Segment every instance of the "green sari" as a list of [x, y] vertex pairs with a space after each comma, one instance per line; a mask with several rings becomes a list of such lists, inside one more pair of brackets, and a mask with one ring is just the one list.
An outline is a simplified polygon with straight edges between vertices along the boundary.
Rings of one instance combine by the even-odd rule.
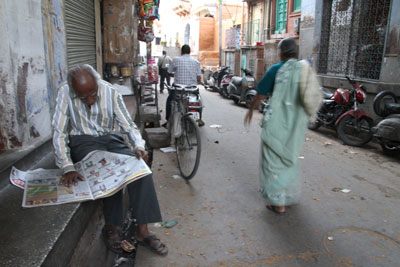
[[[306, 111], [300, 88], [303, 62], [292, 59], [286, 62], [278, 71], [275, 80], [273, 94], [269, 102], [271, 107], [265, 112], [262, 122], [262, 131], [261, 136], [262, 142], [260, 168], [260, 192], [270, 205], [279, 206], [286, 206], [296, 203], [300, 193], [300, 180], [298, 176], [299, 160], [299, 155], [301, 151], [310, 114]], [[318, 106], [319, 102], [314, 104]]]

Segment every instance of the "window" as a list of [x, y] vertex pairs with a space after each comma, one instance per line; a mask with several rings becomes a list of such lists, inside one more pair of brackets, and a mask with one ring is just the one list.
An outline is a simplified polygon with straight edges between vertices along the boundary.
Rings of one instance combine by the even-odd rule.
[[301, 0], [293, 0], [294, 4], [293, 2], [294, 5], [293, 6], [293, 12], [296, 12], [301, 10]]
[[276, 5], [276, 19], [275, 34], [281, 33], [285, 33], [286, 32], [287, 12], [287, 0], [277, 0]]

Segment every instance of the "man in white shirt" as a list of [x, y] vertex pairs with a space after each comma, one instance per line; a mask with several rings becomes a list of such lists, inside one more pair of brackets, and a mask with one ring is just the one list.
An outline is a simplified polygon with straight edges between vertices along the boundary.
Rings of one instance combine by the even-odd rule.
[[166, 51], [163, 51], [163, 56], [159, 58], [158, 63], [160, 78], [160, 93], [163, 93], [164, 87], [164, 81], [166, 80], [169, 87], [170, 85], [170, 76], [168, 73], [168, 68], [172, 61], [172, 59], [168, 56]]
[[[201, 83], [201, 72], [200, 65], [199, 61], [190, 56], [190, 47], [187, 45], [183, 45], [181, 49], [181, 57], [175, 57], [169, 67], [168, 70], [169, 73], [174, 73], [174, 83], [176, 84], [189, 86], [194, 85]], [[170, 91], [167, 99], [166, 112], [166, 120], [168, 121], [171, 111], [171, 101], [175, 95], [173, 90], [171, 93]], [[200, 118], [198, 122], [199, 127], [204, 125], [204, 123], [202, 120], [202, 114], [200, 111]]]

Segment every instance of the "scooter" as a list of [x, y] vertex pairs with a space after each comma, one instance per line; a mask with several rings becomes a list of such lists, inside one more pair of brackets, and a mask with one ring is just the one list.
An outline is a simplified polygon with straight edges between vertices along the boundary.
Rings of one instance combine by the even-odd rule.
[[376, 126], [372, 128], [373, 135], [375, 136], [381, 145], [384, 153], [391, 156], [395, 156], [400, 154], [400, 107], [399, 98], [393, 92], [387, 91], [383, 91], [378, 93], [374, 99], [373, 105], [375, 113], [379, 116], [385, 118], [376, 125]]
[[339, 88], [333, 93], [327, 92], [322, 88], [321, 89], [323, 96], [323, 103], [320, 109], [317, 113], [316, 121], [309, 124], [308, 128], [312, 130], [316, 130], [322, 125], [326, 127], [336, 129], [338, 136], [343, 142], [344, 144], [352, 146], [361, 146], [369, 142], [373, 137], [371, 129], [373, 126], [373, 118], [357, 106], [366, 102], [366, 88], [362, 85], [358, 85], [356, 81], [352, 80], [346, 76], [347, 79], [353, 88], [348, 90], [347, 89]]
[[221, 81], [221, 86], [220, 84], [219, 91], [220, 95], [224, 97], [224, 98], [228, 98], [228, 88], [229, 84], [232, 80], [232, 77], [235, 76], [231, 73], [229, 73], [224, 75]]
[[207, 87], [212, 89], [214, 91], [219, 91], [219, 88], [221, 84], [222, 79], [224, 75], [229, 73], [229, 67], [227, 66], [223, 66], [218, 70], [212, 73], [208, 79], [206, 83]]
[[247, 108], [250, 108], [252, 102], [257, 93], [255, 89], [255, 78], [252, 71], [247, 69], [242, 68], [241, 70], [245, 73], [244, 77], [233, 76], [231, 81], [228, 86], [228, 97], [234, 101], [236, 105], [237, 104], [244, 102]]

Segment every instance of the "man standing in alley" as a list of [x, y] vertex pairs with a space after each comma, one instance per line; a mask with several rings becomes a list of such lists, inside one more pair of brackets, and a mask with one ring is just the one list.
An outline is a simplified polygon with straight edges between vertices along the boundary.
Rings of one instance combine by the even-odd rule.
[[[174, 74], [174, 84], [185, 85], [185, 86], [196, 85], [201, 83], [201, 72], [200, 65], [199, 61], [190, 56], [190, 47], [187, 45], [183, 45], [181, 49], [181, 57], [175, 57], [169, 67], [168, 72]], [[168, 121], [171, 111], [171, 102], [175, 95], [175, 91], [171, 90], [167, 99], [166, 112], [166, 120]], [[204, 126], [204, 123], [202, 119], [202, 114], [200, 111], [200, 119], [197, 121], [199, 126]]]
[[163, 51], [163, 56], [159, 58], [158, 63], [159, 72], [160, 76], [160, 93], [163, 93], [164, 87], [164, 83], [166, 79], [168, 86], [170, 86], [170, 76], [168, 73], [168, 68], [172, 61], [172, 59], [168, 56], [166, 51]]
[[[145, 149], [145, 143], [137, 127], [132, 120], [120, 94], [112, 85], [101, 79], [99, 74], [89, 65], [85, 64], [73, 68], [68, 72], [67, 81], [59, 88], [52, 125], [54, 130], [53, 142], [56, 156], [56, 163], [64, 172], [61, 181], [65, 186], [71, 186], [84, 178], [77, 172], [73, 164], [81, 160], [91, 151], [98, 150], [130, 155], [147, 160], [148, 155]], [[129, 204], [132, 209], [138, 225], [136, 236], [138, 241], [160, 255], [166, 255], [168, 250], [166, 245], [148, 231], [148, 223], [161, 222], [161, 216], [152, 176], [151, 174], [131, 183], [127, 186], [129, 197]], [[122, 253], [121, 227], [123, 222], [123, 200], [122, 191], [103, 199], [103, 207], [105, 223], [103, 234], [107, 247], [115, 253]], [[120, 135], [114, 134], [114, 126], [117, 122], [121, 132], [126, 133], [134, 151], [130, 150]], [[124, 239], [124, 243], [129, 242]]]

